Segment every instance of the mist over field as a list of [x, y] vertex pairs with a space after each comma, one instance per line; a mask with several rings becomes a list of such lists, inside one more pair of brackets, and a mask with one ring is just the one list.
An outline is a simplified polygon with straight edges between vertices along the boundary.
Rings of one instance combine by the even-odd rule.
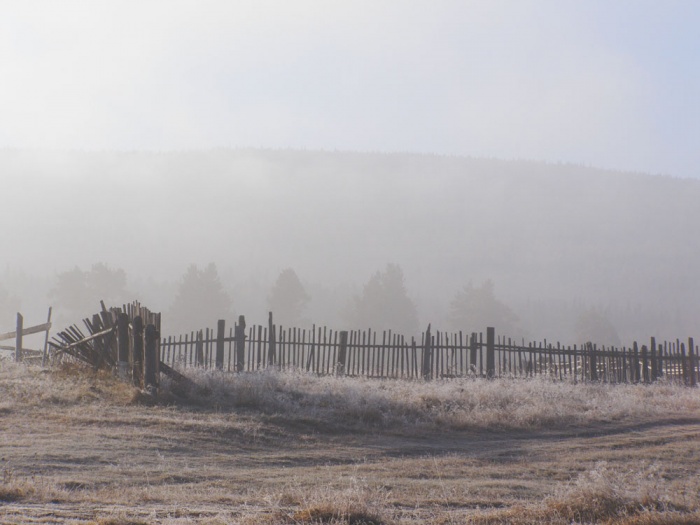
[[[245, 314], [249, 323], [266, 322], [268, 309], [290, 309], [294, 325], [327, 324], [335, 328], [359, 325], [410, 332], [424, 329], [429, 322], [439, 329], [483, 330], [491, 323], [504, 335], [580, 344], [582, 336], [608, 344], [653, 336], [676, 338], [695, 334], [700, 311], [700, 291], [697, 276], [700, 181], [603, 170], [574, 165], [425, 155], [246, 149], [221, 149], [208, 151], [171, 153], [1, 151], [0, 162], [4, 188], [0, 219], [5, 247], [0, 285], [1, 330], [13, 328], [15, 308], [37, 323], [43, 320], [47, 306], [54, 305], [56, 323], [74, 323], [98, 310], [100, 298], [115, 305], [135, 299], [162, 313], [165, 336], [205, 326], [187, 325], [188, 315], [212, 327], [218, 319]], [[381, 312], [359, 319], [353, 309], [371, 311], [377, 300], [367, 296], [374, 276], [389, 278], [387, 268], [398, 268], [407, 299], [415, 306], [416, 319], [408, 324]], [[211, 265], [220, 289], [189, 300], [185, 317], [174, 309], [192, 264], [202, 276]], [[301, 291], [278, 292], [302, 298], [288, 308], [271, 297], [285, 269], [301, 286]], [[84, 294], [78, 299], [59, 289], [71, 280], [83, 279]], [[587, 315], [597, 317], [598, 333], [581, 333]], [[477, 305], [478, 312], [464, 311], [455, 319], [459, 298]], [[399, 311], [400, 299], [383, 309]]]

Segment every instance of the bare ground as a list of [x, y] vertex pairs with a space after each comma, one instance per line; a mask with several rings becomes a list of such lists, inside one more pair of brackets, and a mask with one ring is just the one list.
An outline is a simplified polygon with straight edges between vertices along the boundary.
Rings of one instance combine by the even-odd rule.
[[[550, 523], [595, 522], [615, 518], [615, 523], [700, 523], [700, 411], [548, 428], [498, 430], [491, 428], [456, 429], [430, 425], [388, 427], [229, 407], [212, 409], [196, 405], [148, 406], [127, 398], [134, 393], [109, 381], [89, 385], [80, 402], [68, 402], [61, 397], [0, 402], [0, 524], [29, 523], [171, 524], [288, 523]], [[611, 514], [588, 514], [571, 503], [578, 497], [597, 499], [637, 482], [637, 496], [615, 507]], [[643, 514], [651, 521], [628, 521]]]

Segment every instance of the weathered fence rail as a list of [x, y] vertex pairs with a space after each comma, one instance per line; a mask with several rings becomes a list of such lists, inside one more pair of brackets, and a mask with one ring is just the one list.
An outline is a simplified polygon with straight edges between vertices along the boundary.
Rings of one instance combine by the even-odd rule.
[[[38, 325], [26, 327], [24, 325], [24, 318], [22, 314], [18, 312], [16, 319], [16, 330], [12, 332], [0, 333], [0, 341], [11, 340], [15, 341], [15, 346], [5, 345], [0, 345], [0, 350], [9, 350], [14, 351], [15, 361], [22, 361], [25, 355], [33, 357], [42, 356], [42, 364], [45, 364], [47, 357], [49, 333], [52, 325], [51, 321], [52, 309], [53, 308], [49, 307], [47, 319], [47, 322]], [[29, 349], [24, 347], [24, 337], [30, 335], [42, 333], [46, 333], [42, 352], [42, 350]]]
[[341, 331], [315, 326], [310, 329], [276, 326], [271, 317], [267, 325], [247, 326], [242, 315], [236, 324], [227, 331], [225, 321], [219, 320], [216, 329], [205, 329], [174, 337], [164, 337], [161, 341], [161, 359], [172, 368], [200, 367], [235, 372], [257, 371], [270, 367], [302, 370], [321, 375], [338, 375], [377, 378], [414, 378], [431, 379], [474, 376], [481, 377], [529, 377], [545, 375], [552, 378], [615, 383], [649, 383], [661, 378], [694, 386], [698, 381], [698, 348], [692, 339], [660, 342], [651, 337], [648, 345], [634, 344], [630, 347], [600, 347], [590, 344], [566, 346], [544, 342], [524, 344], [517, 344], [503, 337], [497, 337], [494, 328], [489, 328], [486, 333], [432, 331], [430, 326], [419, 338], [408, 339], [390, 331], [357, 330]]

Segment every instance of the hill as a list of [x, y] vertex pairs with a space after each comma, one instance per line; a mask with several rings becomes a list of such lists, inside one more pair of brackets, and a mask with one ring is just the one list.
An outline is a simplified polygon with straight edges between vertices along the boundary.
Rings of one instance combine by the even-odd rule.
[[[313, 293], [309, 309], [314, 321], [336, 323], [347, 297], [390, 261], [401, 265], [423, 322], [445, 320], [450, 299], [465, 283], [493, 279], [497, 295], [517, 312], [526, 332], [537, 337], [572, 338], [577, 313], [593, 306], [609, 317], [622, 337], [675, 337], [692, 334], [700, 313], [700, 284], [695, 267], [700, 250], [700, 181], [634, 173], [622, 173], [574, 165], [401, 154], [255, 150], [219, 150], [195, 152], [64, 152], [0, 151], [3, 192], [0, 222], [6, 247], [2, 261], [6, 268], [17, 268], [41, 276], [101, 261], [126, 270], [132, 280], [162, 279], [176, 281], [189, 263], [216, 262], [229, 289], [238, 291], [233, 300], [238, 311], [262, 317], [266, 290], [282, 268], [293, 267]], [[144, 298], [151, 306], [167, 308], [167, 297]]]

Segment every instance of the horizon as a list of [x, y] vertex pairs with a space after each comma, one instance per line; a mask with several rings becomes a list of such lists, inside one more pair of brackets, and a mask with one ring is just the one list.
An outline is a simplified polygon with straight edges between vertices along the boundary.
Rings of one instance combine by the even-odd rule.
[[500, 163], [521, 163], [551, 167], [557, 166], [578, 168], [617, 175], [634, 175], [656, 177], [661, 177], [684, 180], [699, 180], [700, 176], [683, 176], [660, 172], [654, 172], [604, 166], [572, 161], [565, 161], [530, 158], [516, 158], [494, 157], [455, 153], [440, 153], [425, 151], [396, 151], [307, 148], [255, 146], [218, 146], [198, 148], [158, 149], [123, 149], [115, 148], [111, 149], [69, 148], [39, 148], [6, 146], [0, 148], [0, 153], [7, 152], [49, 154], [82, 155], [107, 155], [111, 154], [158, 155], [181, 154], [205, 154], [221, 152], [283, 153], [296, 154], [316, 154], [382, 156], [407, 156], [444, 159], [451, 160], [467, 160]]

